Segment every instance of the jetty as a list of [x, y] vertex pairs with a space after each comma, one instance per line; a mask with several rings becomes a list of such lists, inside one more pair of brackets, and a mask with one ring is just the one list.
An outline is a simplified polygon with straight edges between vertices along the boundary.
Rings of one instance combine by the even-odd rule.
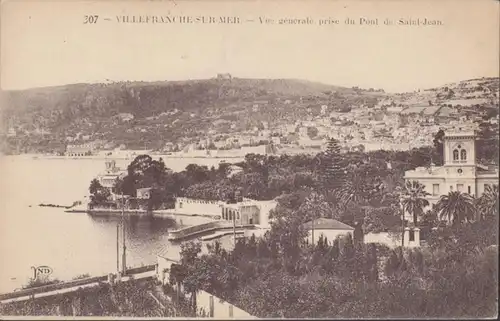
[[[220, 231], [206, 236], [200, 237], [201, 241], [208, 241], [216, 239], [225, 236], [234, 234], [233, 233], [233, 231]], [[235, 233], [237, 237], [244, 235], [244, 231], [239, 230], [241, 231], [236, 231]]]
[[169, 236], [166, 238], [170, 241], [181, 241], [185, 239], [220, 231], [219, 233], [211, 234], [206, 236], [201, 240], [209, 240], [221, 237], [225, 235], [234, 234], [241, 234], [247, 229], [254, 229], [254, 224], [238, 225], [234, 225], [230, 222], [219, 220], [216, 221], [200, 224], [179, 229], [175, 230], [169, 232]]

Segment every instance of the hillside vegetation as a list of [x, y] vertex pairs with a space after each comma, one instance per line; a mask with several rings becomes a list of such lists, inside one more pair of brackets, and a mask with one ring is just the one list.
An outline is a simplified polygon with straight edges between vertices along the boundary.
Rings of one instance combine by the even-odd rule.
[[[56, 146], [58, 141], [61, 146], [67, 136], [75, 136], [79, 133], [92, 135], [94, 139], [104, 138], [109, 141], [125, 144], [129, 147], [143, 146], [141, 139], [150, 143], [150, 148], [184, 137], [195, 137], [206, 134], [209, 130], [224, 131], [228, 124], [213, 124], [217, 119], [236, 124], [234, 131], [240, 131], [254, 127], [259, 120], [271, 122], [300, 119], [313, 109], [319, 110], [322, 104], [341, 106], [346, 105], [368, 103], [376, 103], [379, 93], [367, 92], [298, 80], [275, 79], [271, 80], [234, 78], [225, 80], [214, 79], [171, 82], [126, 82], [107, 84], [80, 84], [15, 91], [2, 91], [1, 132], [6, 133], [8, 129], [13, 127], [24, 136], [31, 136], [29, 140], [21, 141], [16, 145], [25, 146], [47, 145], [35, 136], [51, 133], [50, 144]], [[262, 106], [257, 112], [253, 106], [257, 105]], [[143, 129], [140, 137], [134, 132]]]

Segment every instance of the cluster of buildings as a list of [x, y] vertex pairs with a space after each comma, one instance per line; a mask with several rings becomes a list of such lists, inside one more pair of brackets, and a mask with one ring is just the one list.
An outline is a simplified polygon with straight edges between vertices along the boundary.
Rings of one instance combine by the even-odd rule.
[[[434, 136], [440, 129], [452, 130], [460, 126], [464, 130], [477, 130], [480, 122], [484, 122], [485, 111], [478, 106], [498, 103], [498, 98], [481, 98], [473, 99], [468, 96], [456, 96], [451, 100], [436, 100], [436, 94], [423, 93], [421, 97], [413, 92], [410, 98], [402, 97], [382, 99], [374, 106], [369, 108], [365, 105], [353, 106], [347, 111], [339, 111], [328, 105], [321, 105], [320, 113], [311, 113], [302, 119], [290, 122], [284, 119], [272, 122], [262, 121], [252, 129], [244, 131], [235, 130], [222, 134], [212, 130], [199, 140], [182, 145], [169, 143], [164, 147], [168, 150], [181, 150], [193, 153], [197, 150], [211, 150], [211, 154], [216, 154], [215, 150], [239, 149], [243, 146], [272, 145], [276, 147], [276, 153], [289, 152], [294, 149], [298, 152], [317, 152], [325, 148], [329, 137], [337, 138], [346, 151], [362, 148], [367, 151], [380, 149], [391, 150], [406, 150], [432, 144]], [[498, 125], [498, 116], [487, 121]], [[232, 123], [226, 120], [221, 121], [231, 123], [231, 128], [236, 127], [236, 122]]]

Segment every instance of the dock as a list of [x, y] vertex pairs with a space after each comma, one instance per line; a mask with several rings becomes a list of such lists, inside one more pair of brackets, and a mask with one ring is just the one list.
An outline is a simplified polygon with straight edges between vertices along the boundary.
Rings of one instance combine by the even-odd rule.
[[[199, 238], [203, 241], [208, 241], [216, 239], [225, 236], [234, 234], [233, 233], [232, 231], [221, 231], [213, 234], [212, 234]], [[238, 236], [244, 235], [244, 231], [236, 231], [235, 234]]]
[[[180, 241], [187, 238], [194, 237], [198, 235], [207, 233], [220, 231], [225, 235], [232, 234], [234, 229], [236, 230], [237, 234], [241, 234], [244, 230], [249, 229], [255, 229], [253, 224], [242, 225], [238, 225], [234, 227], [231, 222], [224, 221], [220, 221], [220, 220], [187, 227], [176, 230], [170, 231], [167, 239], [170, 241]], [[211, 239], [223, 236], [221, 234], [211, 235], [204, 236]]]

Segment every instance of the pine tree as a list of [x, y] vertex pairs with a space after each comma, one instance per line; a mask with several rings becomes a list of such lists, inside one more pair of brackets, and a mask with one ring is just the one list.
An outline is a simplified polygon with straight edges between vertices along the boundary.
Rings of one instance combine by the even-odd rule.
[[340, 147], [339, 143], [335, 138], [331, 138], [328, 143], [323, 162], [322, 168], [324, 177], [323, 178], [325, 182], [325, 187], [331, 190], [338, 190], [342, 186], [344, 179], [345, 174], [344, 169], [341, 163], [342, 159], [340, 152]]

